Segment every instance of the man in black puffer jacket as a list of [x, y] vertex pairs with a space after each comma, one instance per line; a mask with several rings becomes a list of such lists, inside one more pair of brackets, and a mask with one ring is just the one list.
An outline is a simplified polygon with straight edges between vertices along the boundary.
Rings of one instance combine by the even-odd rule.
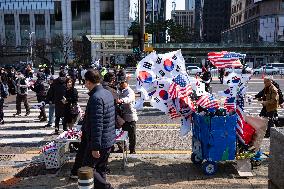
[[[94, 167], [94, 188], [103, 189], [111, 189], [113, 188], [110, 184], [106, 182], [106, 171], [108, 159], [110, 154], [111, 148], [115, 142], [115, 111], [114, 100], [113, 95], [100, 84], [100, 73], [95, 70], [88, 70], [85, 74], [85, 85], [89, 91], [89, 98], [86, 109], [84, 123], [82, 127], [82, 134], [81, 143], [75, 161], [76, 167], [85, 166], [89, 166]], [[71, 172], [74, 174], [76, 169], [75, 164]], [[79, 155], [85, 154], [82, 161], [81, 160], [82, 156]]]
[[37, 75], [37, 80], [34, 85], [35, 86], [30, 86], [31, 90], [32, 90], [37, 93], [36, 94], [38, 103], [42, 103], [42, 106], [40, 108], [40, 115], [37, 117], [39, 118], [41, 122], [43, 122], [47, 121], [47, 118], [45, 110], [45, 104], [48, 88], [49, 90], [49, 84], [45, 81], [45, 77], [44, 73], [40, 72]]

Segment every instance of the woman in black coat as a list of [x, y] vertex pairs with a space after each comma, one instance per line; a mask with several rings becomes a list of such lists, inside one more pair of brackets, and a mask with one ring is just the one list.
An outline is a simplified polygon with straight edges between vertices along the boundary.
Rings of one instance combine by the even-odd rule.
[[[60, 72], [58, 78], [54, 80], [54, 85], [52, 85], [53, 89], [52, 91], [53, 93], [52, 95], [54, 99], [55, 107], [55, 134], [58, 134], [59, 130], [59, 126], [60, 118], [63, 118], [65, 114], [65, 104], [61, 101], [65, 98], [63, 98], [66, 94], [66, 78], [64, 72]], [[66, 125], [63, 125], [63, 130], [67, 130], [67, 129]]]
[[79, 113], [77, 113], [73, 111], [74, 107], [77, 107], [78, 99], [78, 92], [76, 88], [74, 88], [73, 81], [71, 78], [67, 78], [66, 81], [66, 93], [64, 97], [62, 98], [64, 99], [63, 102], [65, 105], [64, 120], [63, 125], [66, 129], [68, 125], [69, 128], [72, 128], [73, 125], [78, 114]]

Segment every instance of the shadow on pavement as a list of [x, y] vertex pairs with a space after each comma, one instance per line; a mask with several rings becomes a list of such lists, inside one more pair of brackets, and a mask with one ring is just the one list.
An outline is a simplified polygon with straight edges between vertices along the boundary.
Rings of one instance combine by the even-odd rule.
[[[121, 159], [113, 158], [110, 160], [109, 167], [111, 171], [109, 175], [107, 175], [107, 180], [116, 188], [124, 189], [129, 188], [253, 188], [257, 186], [259, 188], [267, 188], [267, 173], [265, 170], [263, 175], [258, 175], [252, 178], [244, 179], [237, 178], [238, 176], [237, 172], [233, 166], [234, 162], [227, 162], [219, 163], [218, 172], [212, 176], [208, 176], [204, 175], [200, 166], [192, 164], [190, 160], [173, 159], [151, 158], [137, 158], [133, 157], [128, 159], [128, 165], [124, 171], [122, 168], [122, 163]], [[73, 163], [69, 162], [64, 165], [60, 170], [45, 170], [44, 165], [38, 165], [35, 167], [29, 166], [15, 176], [22, 180], [14, 187], [19, 188], [39, 187], [42, 188], [77, 188], [77, 180], [68, 179]]]

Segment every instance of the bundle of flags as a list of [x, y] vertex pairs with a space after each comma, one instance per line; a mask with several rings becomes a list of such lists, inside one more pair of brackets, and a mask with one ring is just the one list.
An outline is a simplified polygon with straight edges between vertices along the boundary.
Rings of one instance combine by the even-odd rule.
[[219, 104], [218, 100], [211, 94], [209, 92], [208, 94], [202, 95], [196, 102], [197, 105], [203, 107], [201, 108], [210, 109], [218, 109], [220, 107]]
[[[201, 90], [202, 85], [196, 85], [197, 81], [195, 78], [188, 76], [185, 67], [185, 62], [180, 50], [176, 51], [163, 54], [156, 54], [156, 52], [153, 52], [140, 61], [137, 67], [136, 74], [137, 83], [136, 86], [137, 90], [140, 91], [142, 98], [136, 101], [136, 108], [140, 110], [144, 100], [150, 100], [152, 106], [166, 113], [172, 118], [182, 118], [190, 116], [191, 113], [195, 111], [193, 103], [189, 97], [193, 92], [192, 83], [194, 83], [195, 90]], [[197, 93], [201, 93], [200, 91]], [[185, 122], [189, 124], [191, 123]]]
[[238, 67], [242, 67], [242, 65], [240, 61], [240, 58], [245, 58], [245, 56], [247, 55], [233, 52], [222, 51], [220, 52], [209, 52], [208, 54], [208, 58], [211, 63], [218, 68], [229, 68]]
[[53, 152], [58, 150], [56, 143], [53, 141], [49, 143], [42, 147], [44, 148], [41, 149], [41, 153], [48, 153]]
[[68, 129], [68, 131], [65, 131], [58, 136], [57, 139], [60, 140], [69, 140], [67, 139], [71, 140], [69, 139], [74, 140], [79, 140], [81, 138], [82, 134], [81, 130], [75, 129], [77, 128], [71, 128], [73, 129]]

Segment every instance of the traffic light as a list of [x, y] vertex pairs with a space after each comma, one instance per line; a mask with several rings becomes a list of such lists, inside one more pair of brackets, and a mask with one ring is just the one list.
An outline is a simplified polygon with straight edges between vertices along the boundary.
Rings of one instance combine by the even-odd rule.
[[144, 37], [144, 42], [148, 42], [149, 37], [147, 32], [146, 34], [145, 32]]
[[132, 46], [133, 53], [137, 54], [140, 53], [140, 36], [142, 36], [138, 33], [133, 33], [133, 37]]
[[138, 47], [133, 47], [133, 53], [138, 54], [136, 53], [140, 53], [140, 48]]

